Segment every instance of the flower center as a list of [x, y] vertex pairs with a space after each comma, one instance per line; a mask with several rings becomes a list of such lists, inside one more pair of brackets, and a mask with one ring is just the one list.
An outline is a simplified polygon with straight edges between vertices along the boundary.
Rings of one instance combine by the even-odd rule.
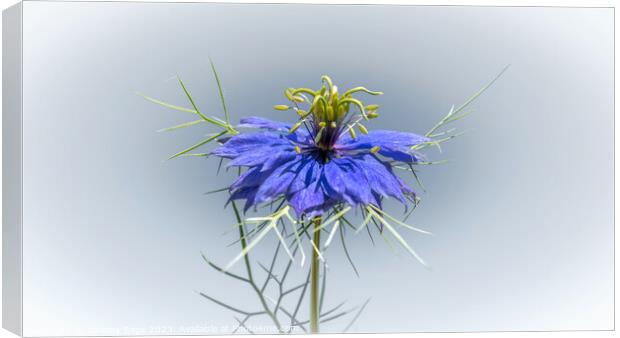
[[[288, 88], [284, 94], [293, 105], [277, 105], [273, 107], [277, 110], [294, 110], [299, 116], [299, 121], [292, 126], [288, 133], [293, 133], [302, 126], [310, 133], [316, 149], [322, 152], [323, 158], [328, 159], [337, 141], [343, 134], [348, 133], [353, 139], [357, 138], [355, 128], [365, 135], [369, 132], [361, 122], [378, 117], [377, 110], [379, 105], [373, 104], [365, 106], [359, 99], [354, 98], [353, 94], [361, 92], [373, 95], [380, 95], [384, 93], [370, 90], [363, 87], [352, 88], [341, 94], [328, 76], [322, 76], [323, 87], [316, 91], [306, 88]], [[301, 109], [303, 104], [308, 106], [307, 110]], [[299, 153], [303, 150], [299, 147], [295, 147]]]

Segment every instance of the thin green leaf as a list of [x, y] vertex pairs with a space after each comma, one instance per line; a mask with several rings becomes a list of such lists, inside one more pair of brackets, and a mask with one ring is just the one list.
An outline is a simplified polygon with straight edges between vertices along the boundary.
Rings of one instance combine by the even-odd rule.
[[406, 250], [424, 266], [427, 267], [429, 266], [426, 263], [410, 246], [403, 238], [395, 228], [377, 213], [368, 208], [369, 212], [374, 214], [373, 216], [379, 220]]
[[222, 105], [225, 115], [226, 122], [229, 126], [230, 124], [230, 120], [228, 110], [225, 101], [224, 96], [219, 77], [214, 64], [212, 60], [210, 58], [210, 62], [212, 69], [213, 73], [215, 77], [218, 88], [219, 93]]
[[135, 93], [138, 95], [151, 102], [165, 107], [171, 109], [179, 111], [187, 112], [195, 114], [197, 113], [196, 111], [191, 109], [182, 107], [167, 103], [151, 97], [145, 95], [141, 93]]
[[287, 245], [285, 240], [277, 226], [278, 225], [274, 225], [273, 229], [277, 236], [285, 251], [287, 255], [291, 261], [295, 261], [294, 260], [293, 256], [289, 249], [288, 245]]
[[346, 300], [345, 300], [329, 310], [325, 312], [320, 314], [320, 317], [324, 317], [330, 315], [330, 314], [335, 312], [344, 305], [346, 304]]
[[172, 127], [164, 128], [157, 131], [159, 132], [164, 132], [171, 131], [187, 127], [195, 125], [202, 123], [206, 122], [205, 121], [201, 119], [202, 120], [196, 120], [189, 122], [183, 123]]
[[471, 97], [455, 110], [455, 114], [456, 113], [467, 107], [468, 105], [483, 93], [494, 83], [497, 81], [510, 66], [511, 65], [506, 65], [495, 78], [494, 78]]
[[182, 88], [196, 113], [198, 115], [203, 119], [208, 122], [223, 128], [227, 129], [228, 127], [227, 125], [206, 116], [202, 113], [200, 111], [196, 105], [191, 95], [180, 78], [181, 77], [177, 77], [178, 80]]
[[224, 270], [228, 270], [238, 261], [242, 258], [248, 253], [266, 236], [268, 232], [274, 228], [274, 223], [270, 223], [267, 227], [266, 225], [263, 230], [255, 237], [251, 243], [248, 243], [246, 247], [229, 263], [227, 265], [224, 269]]
[[207, 195], [219, 192], [229, 191], [230, 189], [229, 187], [225, 187], [223, 188], [222, 188], [214, 190], [209, 191], [203, 194]]
[[180, 156], [185, 154], [210, 142], [223, 135], [227, 133], [227, 131], [223, 131], [210, 137], [196, 144], [177, 153], [170, 157], [169, 159], [173, 159]]
[[203, 260], [210, 266], [217, 271], [225, 274], [231, 277], [247, 283], [250, 282], [248, 279], [238, 275], [226, 271], [210, 261], [203, 253], [201, 253]]
[[180, 157], [207, 157], [211, 154], [207, 153], [188, 153], [184, 154], [178, 156]]
[[366, 227], [370, 220], [372, 216], [369, 212], [368, 214], [365, 218], [361, 224], [357, 229], [355, 232], [356, 234], [360, 232], [362, 229]]
[[376, 211], [376, 212], [381, 214], [386, 217], [400, 225], [408, 229], [425, 234], [430, 235], [434, 235], [430, 232], [416, 227], [414, 227], [401, 221], [390, 215], [384, 211], [372, 205], [369, 206]]
[[322, 229], [328, 225], [339, 219], [351, 209], [350, 205], [346, 207], [334, 215], [324, 222], [318, 227], [315, 228], [313, 232], [316, 232]]
[[340, 223], [339, 221], [336, 221], [333, 226], [327, 239], [327, 240], [324, 245], [324, 248], [327, 248], [330, 244], [334, 236], [336, 231], [339, 227]]
[[[295, 236], [295, 240], [297, 244], [297, 245], [300, 249], [301, 256], [301, 260], [300, 264], [303, 268], [305, 262], [306, 256], [304, 252], [304, 251], [299, 234], [300, 233], [296, 230], [298, 229], [293, 229], [293, 232]], [[303, 223], [302, 226], [303, 227], [304, 227]]]
[[466, 114], [457, 115], [490, 87], [495, 81], [499, 79], [504, 72], [508, 69], [510, 65], [507, 65], [501, 70], [499, 74], [472, 96], [468, 99], [456, 109], [455, 109], [453, 105], [448, 114], [443, 118], [424, 135], [427, 137], [434, 134], [436, 130], [449, 123], [459, 119], [465, 116]]
[[247, 315], [254, 314], [229, 305], [212, 297], [208, 296], [208, 295], [201, 292], [199, 292], [200, 295], [209, 300], [215, 303], [232, 311], [237, 312], [241, 314]]
[[346, 245], [344, 235], [344, 231], [342, 227], [340, 227], [339, 232], [340, 232], [340, 236], [342, 243], [343, 248], [347, 259], [353, 269], [355, 273], [358, 278], [360, 277], [359, 273], [352, 259], [351, 258]]
[[257, 334], [254, 332], [245, 325], [245, 318], [242, 322], [239, 318], [238, 319], [235, 315], [234, 318], [238, 323], [239, 326], [232, 332], [234, 333], [241, 327], [242, 327], [248, 332], [253, 335]]
[[369, 298], [362, 306], [358, 311], [354, 317], [350, 322], [345, 328], [343, 331], [343, 333], [345, 333], [352, 327], [363, 311], [371, 299]]

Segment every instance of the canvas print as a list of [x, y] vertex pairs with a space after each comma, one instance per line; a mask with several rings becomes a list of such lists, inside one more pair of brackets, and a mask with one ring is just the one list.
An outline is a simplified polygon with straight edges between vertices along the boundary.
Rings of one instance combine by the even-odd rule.
[[5, 257], [4, 327], [23, 336], [211, 335], [506, 331], [613, 330], [613, 8], [278, 4], [59, 2], [26, 1], [4, 13], [5, 47], [11, 37], [23, 47], [7, 57], [20, 73], [4, 72], [6, 101], [4, 155], [4, 182], [21, 182], [4, 190], [5, 201], [19, 201], [4, 218], [4, 247], [17, 258]]
[[[458, 107], [452, 106], [447, 114], [423, 135], [394, 131], [369, 131], [364, 124], [379, 117], [377, 104], [364, 104], [355, 94], [380, 95], [384, 93], [359, 86], [340, 93], [330, 77], [323, 74], [321, 88], [317, 90], [306, 88], [288, 88], [283, 92], [288, 102], [272, 107], [278, 111], [295, 112], [296, 123], [275, 121], [255, 116], [242, 118], [237, 125], [232, 125], [217, 70], [211, 61], [214, 78], [218, 86], [224, 118], [208, 117], [201, 112], [182, 80], [178, 81], [192, 108], [180, 107], [146, 96], [147, 100], [170, 109], [195, 114], [199, 119], [162, 129], [170, 131], [206, 123], [222, 130], [173, 155], [170, 160], [181, 156], [218, 157], [220, 170], [224, 159], [230, 160], [226, 167], [238, 168], [238, 177], [229, 186], [212, 192], [228, 192], [227, 203], [231, 205], [239, 232], [240, 253], [223, 268], [203, 256], [204, 260], [215, 270], [250, 285], [263, 307], [260, 311], [243, 310], [201, 292], [201, 296], [241, 316], [234, 333], [241, 329], [253, 333], [246, 323], [254, 317], [263, 315], [270, 318], [275, 332], [284, 333], [299, 329], [306, 333], [318, 333], [320, 324], [346, 315], [357, 309], [338, 311], [344, 302], [322, 313], [327, 277], [326, 252], [335, 235], [339, 233], [345, 256], [359, 278], [357, 269], [346, 247], [345, 226], [356, 234], [365, 229], [373, 242], [371, 230], [390, 244], [389, 235], [422, 265], [428, 266], [394, 226], [399, 226], [428, 236], [432, 233], [405, 223], [418, 205], [419, 198], [411, 187], [394, 172], [398, 169], [410, 172], [421, 187], [415, 166], [439, 164], [426, 160], [421, 151], [431, 145], [441, 149], [441, 144], [459, 135], [454, 128], [446, 129], [448, 125], [466, 116], [468, 106], [492, 84], [499, 76]], [[271, 232], [278, 238], [270, 264], [252, 263], [249, 253]], [[290, 287], [285, 284], [289, 271], [298, 259], [301, 268], [309, 255], [309, 273], [305, 282]], [[389, 197], [405, 205], [403, 220], [384, 211], [382, 205]], [[307, 291], [310, 305], [307, 321], [296, 318]], [[252, 271], [258, 268], [268, 273], [260, 289]], [[289, 260], [282, 273], [276, 274], [281, 249]], [[241, 259], [245, 265], [245, 277], [229, 271]], [[286, 309], [283, 300], [287, 295], [297, 295], [295, 308]], [[201, 153], [193, 152], [212, 142], [221, 144], [213, 150]], [[277, 297], [269, 297], [265, 291], [270, 283], [277, 285]], [[250, 209], [264, 212], [264, 216], [244, 218]], [[367, 304], [369, 299], [359, 309], [344, 331], [350, 328]], [[291, 320], [287, 330], [278, 316], [279, 311]], [[363, 220], [357, 226], [350, 220], [357, 210]], [[257, 133], [240, 134], [239, 128], [262, 129]], [[244, 200], [243, 213], [237, 205], [236, 200]], [[303, 240], [308, 241], [309, 253], [304, 252]], [[322, 233], [327, 239], [321, 242]]]

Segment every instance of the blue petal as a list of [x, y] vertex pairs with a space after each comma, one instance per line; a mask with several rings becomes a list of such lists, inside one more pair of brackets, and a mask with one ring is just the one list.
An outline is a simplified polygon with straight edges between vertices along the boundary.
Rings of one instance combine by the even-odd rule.
[[261, 128], [268, 131], [232, 136], [222, 145], [214, 150], [211, 154], [232, 160], [227, 165], [247, 167], [247, 171], [240, 175], [230, 187], [231, 194], [230, 200], [242, 199], [246, 201], [244, 211], [254, 206], [284, 197], [299, 216], [311, 217], [323, 214], [335, 205], [344, 202], [354, 206], [374, 204], [380, 207], [383, 197], [394, 197], [405, 204], [405, 195], [410, 195], [414, 192], [393, 172], [390, 165], [367, 151], [359, 152], [377, 146], [381, 147], [379, 154], [396, 160], [410, 163], [418, 160], [419, 156], [410, 150], [411, 146], [429, 139], [414, 134], [384, 131], [374, 131], [355, 140], [346, 135], [341, 138], [336, 146], [337, 150], [341, 157], [332, 156], [326, 164], [318, 156], [318, 152], [309, 151], [299, 155], [294, 149], [294, 145], [303, 145], [306, 150], [313, 145], [306, 131], [288, 134], [289, 124], [253, 117], [242, 120], [241, 126]]
[[291, 146], [290, 141], [279, 133], [271, 132], [263, 132], [261, 133], [243, 134], [234, 136], [227, 140], [224, 144], [213, 150], [211, 154], [221, 157], [228, 158], [234, 158], [242, 154], [249, 152], [254, 152], [260, 149], [281, 146], [285, 147], [287, 146]]
[[239, 155], [230, 161], [226, 166], [243, 166], [252, 167], [257, 166], [261, 167], [261, 171], [265, 171], [281, 163], [290, 161], [298, 155], [291, 144], [286, 146], [277, 146], [257, 148], [255, 151], [248, 151]]
[[294, 165], [291, 169], [294, 173], [294, 178], [289, 186], [287, 190], [287, 196], [289, 197], [293, 195], [299, 191], [307, 188], [313, 182], [318, 180], [319, 172], [319, 167], [320, 165], [312, 155], [304, 155], [300, 161]]
[[359, 135], [357, 139], [352, 139], [347, 133], [341, 136], [337, 143], [336, 148], [343, 151], [366, 150], [376, 146], [380, 146], [379, 154], [386, 157], [399, 161], [407, 163], [413, 163], [417, 162], [421, 159], [421, 155], [411, 150], [411, 147], [421, 143], [431, 141], [426, 137], [411, 133], [390, 131], [377, 130], [371, 131], [366, 135]]
[[287, 123], [277, 121], [273, 121], [265, 118], [252, 116], [253, 117], [249, 117], [241, 119], [238, 127], [257, 128], [273, 131], [288, 131], [292, 125]]
[[371, 189], [379, 195], [383, 197], [389, 196], [398, 199], [401, 203], [406, 204], [402, 188], [402, 181], [392, 172], [391, 167], [387, 164], [382, 162], [372, 154], [365, 154], [355, 158], [355, 161], [358, 166], [364, 173]]
[[244, 213], [257, 203], [254, 202], [257, 190], [255, 186], [252, 187], [245, 187], [236, 191], [232, 192], [227, 203], [233, 200], [243, 199], [247, 200], [244, 206]]
[[344, 200], [353, 206], [357, 201], [347, 194], [347, 171], [344, 167], [345, 165], [341, 159], [334, 158], [326, 164], [324, 166], [321, 181], [326, 193], [336, 198]]
[[[270, 120], [265, 118], [252, 116], [253, 117], [249, 117], [241, 119], [238, 127], [255, 128], [271, 131], [284, 132], [288, 133], [293, 124], [283, 122]], [[307, 143], [310, 136], [308, 132], [302, 128], [298, 128], [293, 134], [286, 135], [287, 138], [300, 143]]]
[[291, 163], [282, 165], [274, 169], [263, 181], [257, 191], [256, 202], [261, 203], [272, 200], [287, 192], [291, 184], [297, 175], [294, 169], [301, 161], [301, 158]]
[[[305, 209], [304, 212], [303, 212], [307, 219], [310, 219], [316, 216], [320, 216], [323, 215], [336, 205], [338, 201], [334, 199], [327, 199], [323, 204]], [[302, 215], [298, 213], [298, 218]]]
[[305, 188], [300, 190], [293, 194], [289, 200], [289, 204], [293, 207], [298, 216], [304, 213], [308, 210], [312, 209], [316, 209], [324, 205], [326, 201], [326, 197], [323, 191], [318, 183], [318, 181], [314, 181]]
[[342, 158], [334, 158], [326, 165], [337, 167], [329, 169], [342, 172], [337, 177], [344, 180], [340, 183], [337, 178], [334, 180], [334, 176], [325, 176], [330, 186], [336, 191], [341, 190], [342, 186], [339, 189], [337, 184], [343, 184], [344, 188], [344, 193], [340, 196], [352, 205], [359, 204], [365, 205], [377, 202], [372, 193], [370, 185], [363, 171], [353, 159], [346, 157]]
[[246, 187], [251, 187], [260, 185], [264, 180], [268, 173], [264, 173], [260, 171], [260, 168], [254, 167], [249, 169], [240, 175], [231, 186], [231, 190], [234, 190]]

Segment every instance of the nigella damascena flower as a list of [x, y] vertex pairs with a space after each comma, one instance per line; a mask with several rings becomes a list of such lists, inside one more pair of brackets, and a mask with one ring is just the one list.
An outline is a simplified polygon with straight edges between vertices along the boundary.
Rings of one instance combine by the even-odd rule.
[[[378, 116], [377, 105], [365, 106], [351, 95], [357, 92], [379, 95], [362, 87], [353, 88], [339, 97], [337, 87], [324, 75], [325, 86], [317, 92], [307, 89], [289, 89], [284, 93], [295, 106], [275, 105], [276, 110], [295, 110], [301, 118], [294, 124], [272, 121], [258, 116], [241, 119], [239, 127], [255, 128], [259, 131], [232, 136], [211, 153], [230, 160], [228, 166], [248, 168], [230, 187], [230, 200], [245, 200], [245, 210], [283, 197], [295, 211], [298, 217], [309, 217], [320, 216], [339, 204], [366, 207], [370, 205], [381, 208], [383, 198], [391, 197], [405, 204], [415, 201], [415, 192], [393, 172], [393, 166], [397, 163], [411, 165], [421, 160], [421, 155], [411, 149], [417, 145], [431, 141], [428, 137], [404, 132], [373, 130], [369, 131], [362, 123]], [[307, 112], [299, 108], [298, 103], [307, 102], [310, 107]], [[360, 131], [359, 135], [355, 132], [356, 128]]]

